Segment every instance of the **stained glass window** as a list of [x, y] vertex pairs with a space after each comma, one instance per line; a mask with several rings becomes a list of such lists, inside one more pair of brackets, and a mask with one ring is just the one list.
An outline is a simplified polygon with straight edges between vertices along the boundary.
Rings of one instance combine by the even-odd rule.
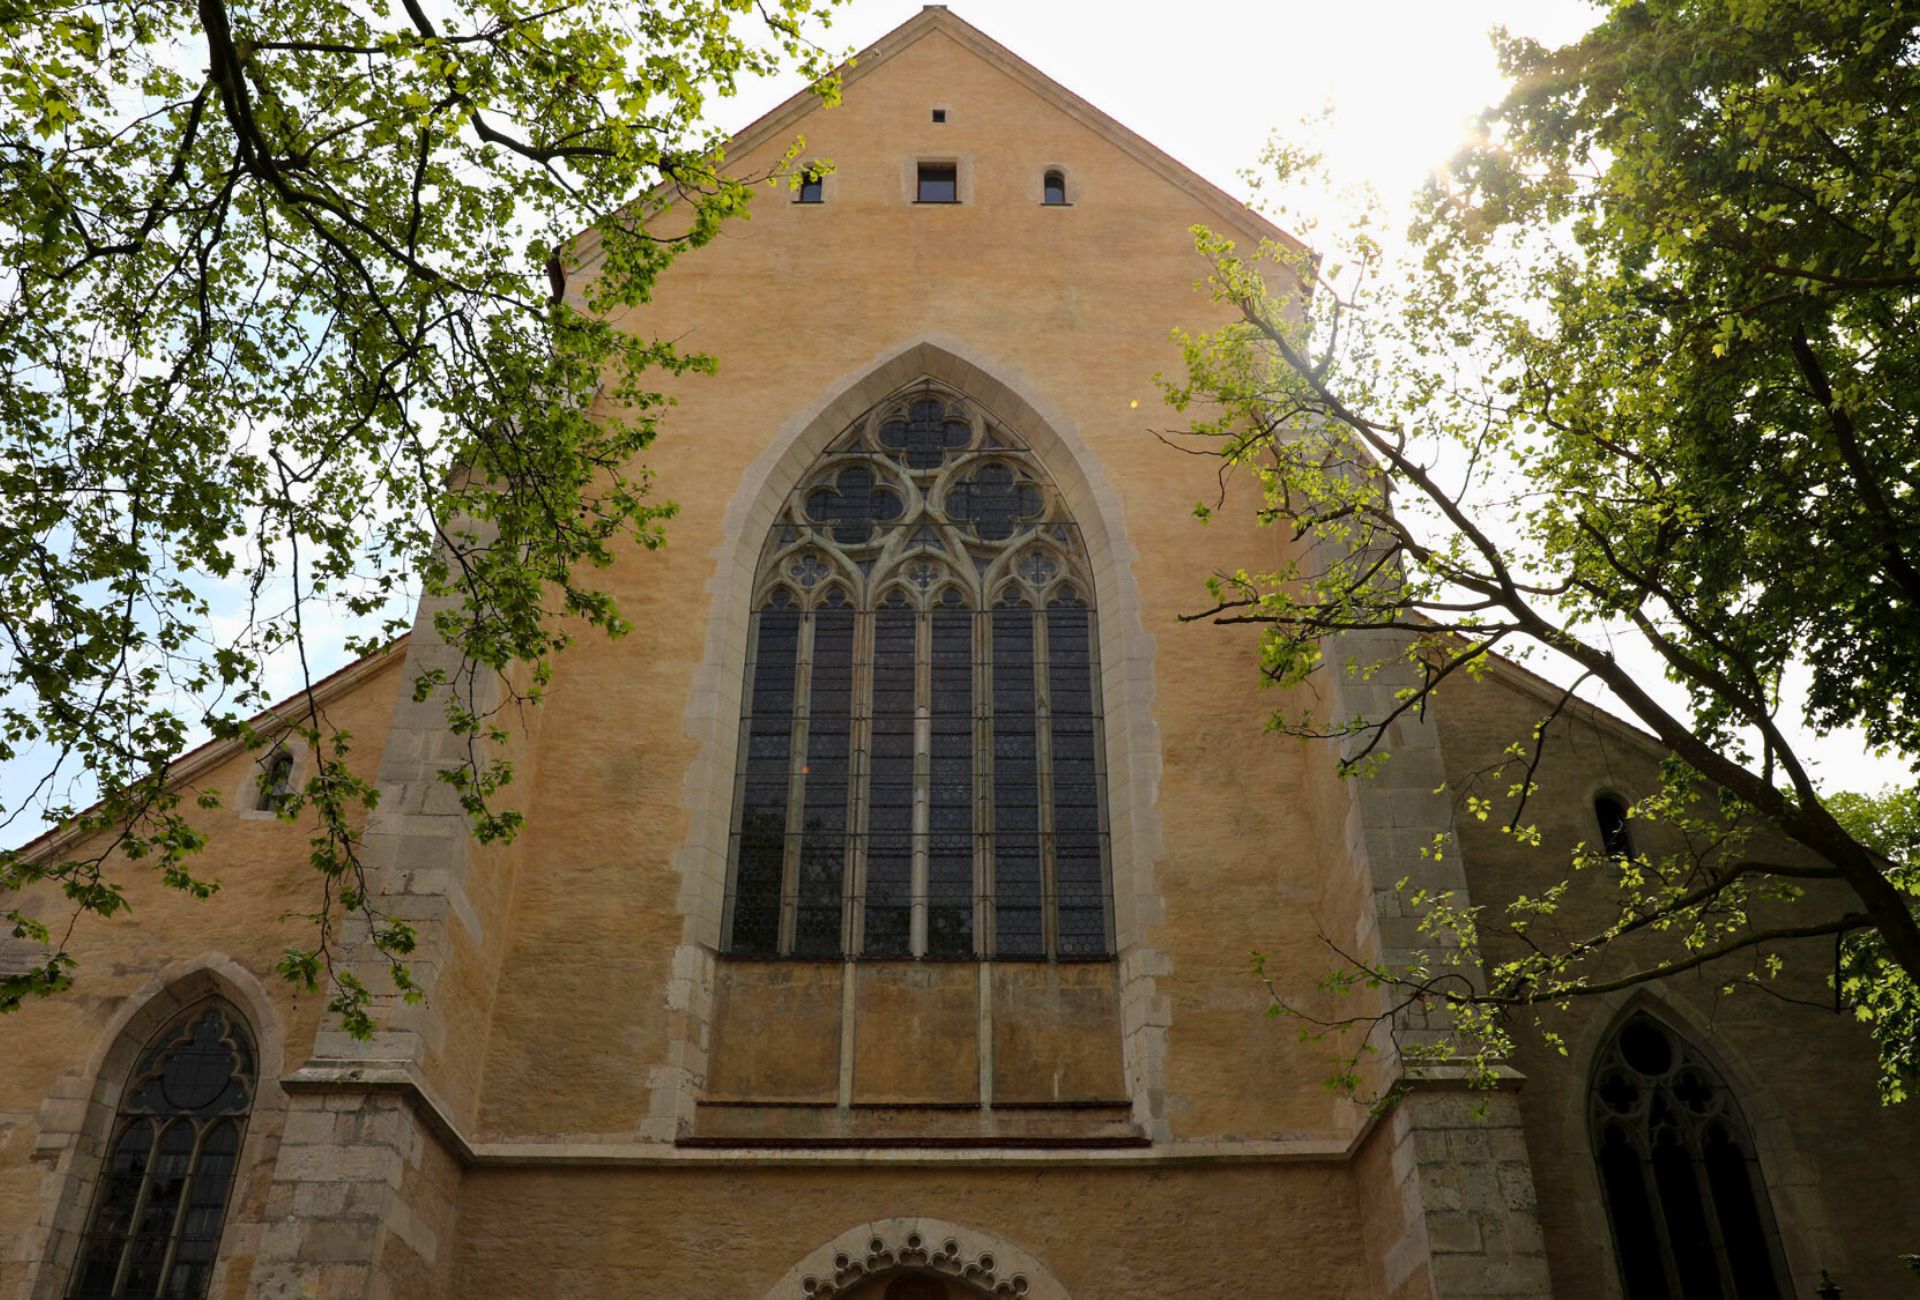
[[884, 402], [853, 423], [803, 476], [771, 530], [757, 572], [737, 778], [725, 936], [727, 951], [741, 957], [1096, 960], [1111, 954], [1112, 911], [1096, 625], [1089, 568], [1079, 530], [1037, 457], [1010, 431], [962, 396], [928, 382]]
[[123, 1092], [90, 1220], [67, 1295], [70, 1299], [196, 1300], [206, 1294], [255, 1086], [255, 1056], [244, 1022], [224, 1003], [209, 1001], [180, 1018], [154, 1039], [137, 1065]]
[[1627, 1019], [1601, 1053], [1594, 1074], [1589, 1107], [1592, 1136], [1626, 1300], [1779, 1300], [1778, 1243], [1750, 1135], [1732, 1093], [1716, 1070], [1692, 1045], [1650, 1015], [1638, 1012]]

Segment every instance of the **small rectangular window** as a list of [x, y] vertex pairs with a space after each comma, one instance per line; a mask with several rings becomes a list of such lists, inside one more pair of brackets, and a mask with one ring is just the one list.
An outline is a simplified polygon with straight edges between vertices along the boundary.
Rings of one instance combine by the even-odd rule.
[[936, 108], [931, 110], [931, 120], [935, 123], [945, 123], [947, 110], [943, 108]]
[[1066, 186], [1063, 173], [1057, 170], [1049, 170], [1043, 176], [1043, 203], [1049, 206], [1063, 206], [1067, 204]]
[[802, 178], [797, 197], [798, 202], [815, 204], [823, 202], [823, 177], [817, 174], [809, 173]]
[[918, 169], [918, 182], [915, 201], [922, 203], [955, 203], [959, 201], [957, 190], [957, 165], [952, 163], [920, 163]]

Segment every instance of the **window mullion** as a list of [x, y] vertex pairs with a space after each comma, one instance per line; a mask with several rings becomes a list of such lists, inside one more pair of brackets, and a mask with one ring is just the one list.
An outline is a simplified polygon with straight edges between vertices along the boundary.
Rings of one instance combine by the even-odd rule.
[[171, 1272], [181, 1240], [185, 1220], [189, 1210], [202, 1148], [208, 1128], [190, 1120], [181, 1120], [193, 1127], [194, 1139], [182, 1179], [178, 1204], [157, 1278], [159, 1288], [163, 1293], [167, 1290]]
[[1667, 1209], [1661, 1194], [1655, 1163], [1656, 1152], [1655, 1137], [1649, 1126], [1644, 1135], [1645, 1141], [1640, 1164], [1642, 1180], [1659, 1249], [1659, 1255], [1665, 1272], [1669, 1294], [1676, 1297], [1685, 1296], [1679, 1271], [1678, 1253], [1671, 1239]]
[[[153, 1187], [155, 1169], [161, 1142], [167, 1127], [164, 1123], [153, 1123], [153, 1139], [149, 1145], [146, 1165], [129, 1219], [126, 1236], [121, 1248], [119, 1261], [109, 1292], [111, 1296], [118, 1297], [124, 1294], [127, 1275], [139, 1234], [138, 1229]], [[113, 1158], [111, 1149], [108, 1158]]]
[[1058, 956], [1058, 929], [1054, 822], [1055, 818], [1051, 745], [1051, 676], [1048, 655], [1048, 615], [1045, 607], [1038, 607], [1033, 618], [1034, 655], [1035, 764], [1037, 787], [1043, 935], [1045, 953], [1050, 960]]
[[752, 726], [755, 716], [754, 697], [759, 661], [759, 639], [763, 612], [756, 610], [749, 616], [741, 708], [741, 719], [736, 748], [733, 805], [729, 826], [727, 870], [719, 936], [719, 950], [724, 952], [732, 950], [735, 919], [740, 889], [739, 881], [742, 853], [740, 842], [745, 823], [747, 780], [751, 760]]
[[977, 892], [975, 918], [976, 952], [984, 959], [991, 959], [997, 952], [995, 925], [994, 813], [992, 793], [994, 789], [994, 727], [991, 610], [983, 600], [974, 613], [975, 693], [974, 701], [975, 803], [975, 868]]
[[928, 901], [930, 870], [931, 790], [932, 636], [930, 614], [923, 609], [915, 615], [915, 687], [912, 826], [911, 891], [912, 902], [910, 951], [915, 958], [924, 957], [928, 950]]
[[1113, 879], [1111, 828], [1109, 819], [1108, 760], [1098, 614], [1089, 603], [1087, 619], [1089, 691], [1094, 761], [1096, 765], [1093, 785], [1096, 803], [1096, 826], [1099, 839], [1106, 954], [1111, 955], [1118, 953], [1116, 903]]
[[1705, 1158], [1706, 1150], [1703, 1135], [1698, 1128], [1689, 1126], [1685, 1133], [1695, 1185], [1705, 1221], [1724, 1295], [1731, 1298], [1739, 1295], [1732, 1271], [1730, 1254]]
[[793, 953], [797, 925], [800, 859], [804, 822], [804, 804], [815, 620], [815, 611], [810, 609], [800, 619], [794, 703], [794, 719], [789, 762], [789, 797], [784, 835], [779, 932], [776, 951], [783, 957]]
[[871, 752], [874, 710], [875, 616], [869, 607], [856, 610], [853, 658], [854, 668], [850, 697], [852, 714], [850, 721], [846, 866], [843, 887], [843, 953], [848, 959], [862, 953], [864, 946], [868, 827], [870, 804]]

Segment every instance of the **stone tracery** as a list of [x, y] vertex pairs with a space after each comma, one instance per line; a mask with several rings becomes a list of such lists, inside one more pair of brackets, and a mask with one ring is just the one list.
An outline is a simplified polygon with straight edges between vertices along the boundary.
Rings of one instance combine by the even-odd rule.
[[766, 540], [755, 579], [745, 727], [737, 780], [726, 928], [728, 950], [738, 955], [1053, 958], [1105, 957], [1113, 935], [1091, 571], [1078, 528], [1043, 466], [1016, 437], [965, 396], [927, 380], [876, 405], [829, 444], [787, 498]]

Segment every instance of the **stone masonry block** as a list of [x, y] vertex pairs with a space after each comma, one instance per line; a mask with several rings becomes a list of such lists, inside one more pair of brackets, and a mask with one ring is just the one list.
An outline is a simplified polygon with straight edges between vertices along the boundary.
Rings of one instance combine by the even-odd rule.
[[1482, 1250], [1482, 1236], [1479, 1222], [1473, 1215], [1459, 1212], [1439, 1212], [1426, 1215], [1426, 1230], [1431, 1250], [1436, 1253], [1473, 1253]]

